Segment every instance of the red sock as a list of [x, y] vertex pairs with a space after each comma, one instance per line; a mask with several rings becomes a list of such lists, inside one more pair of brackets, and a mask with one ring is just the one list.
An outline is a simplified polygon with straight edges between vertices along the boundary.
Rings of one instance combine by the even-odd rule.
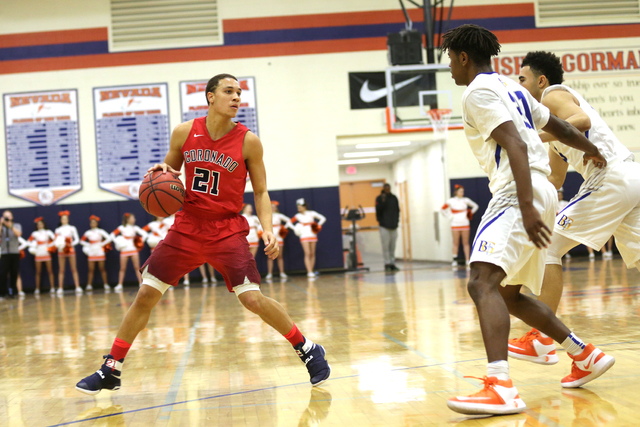
[[118, 361], [126, 357], [126, 355], [132, 345], [125, 341], [118, 338], [116, 338], [113, 344], [112, 348], [110, 352], [114, 359]]
[[303, 336], [295, 324], [293, 324], [293, 326], [290, 332], [283, 336], [291, 343], [291, 345], [294, 347], [299, 344], [304, 342], [305, 340]]

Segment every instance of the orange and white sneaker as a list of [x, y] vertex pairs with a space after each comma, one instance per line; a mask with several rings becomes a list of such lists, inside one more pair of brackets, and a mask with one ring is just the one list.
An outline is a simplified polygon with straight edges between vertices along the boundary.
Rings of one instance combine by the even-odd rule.
[[573, 360], [571, 374], [565, 377], [561, 381], [562, 387], [569, 388], [574, 388], [579, 387], [599, 377], [614, 365], [615, 359], [611, 356], [606, 355], [602, 351], [590, 344], [588, 344], [580, 355], [575, 356], [569, 355]]
[[533, 329], [520, 338], [510, 339], [508, 343], [508, 351], [509, 357], [517, 359], [529, 361], [535, 363], [547, 365], [556, 364], [559, 360], [555, 350], [555, 344], [552, 338], [548, 337], [542, 337], [538, 330]]
[[[521, 412], [526, 409], [526, 405], [520, 398], [516, 389], [513, 385], [510, 379], [505, 381], [499, 380], [495, 377], [485, 377], [478, 379], [484, 382], [484, 388], [480, 391], [469, 396], [459, 396], [448, 399], [447, 406], [453, 411], [464, 414], [487, 414], [496, 415], [513, 414]], [[464, 377], [467, 378], [476, 378], [474, 377]]]

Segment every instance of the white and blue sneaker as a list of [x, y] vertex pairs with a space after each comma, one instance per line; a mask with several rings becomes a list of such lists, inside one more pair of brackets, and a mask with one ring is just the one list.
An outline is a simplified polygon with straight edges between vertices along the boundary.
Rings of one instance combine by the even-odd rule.
[[119, 389], [121, 385], [121, 372], [124, 359], [117, 361], [110, 354], [103, 357], [105, 361], [101, 368], [91, 375], [86, 377], [76, 384], [76, 390], [91, 395], [97, 395], [101, 390], [105, 389], [114, 391]]
[[331, 373], [331, 368], [325, 358], [326, 351], [321, 345], [313, 343], [313, 342], [305, 338], [305, 342], [297, 345], [294, 349], [302, 361], [306, 366], [309, 373], [312, 386], [318, 386], [327, 381]]

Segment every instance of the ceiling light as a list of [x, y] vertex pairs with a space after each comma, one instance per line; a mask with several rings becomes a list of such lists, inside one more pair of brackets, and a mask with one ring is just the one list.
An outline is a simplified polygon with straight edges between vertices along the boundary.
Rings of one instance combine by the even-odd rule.
[[373, 143], [357, 144], [356, 147], [358, 149], [368, 149], [379, 148], [396, 147], [407, 146], [411, 144], [411, 141], [399, 141], [399, 142], [377, 143]]
[[337, 163], [339, 165], [348, 165], [357, 164], [372, 163], [376, 163], [380, 161], [380, 159], [378, 158], [369, 158], [367, 159], [358, 159], [342, 160], [338, 160]]
[[391, 150], [385, 150], [381, 151], [359, 152], [354, 152], [344, 153], [344, 157], [346, 158], [359, 157], [364, 157], [385, 156], [392, 155], [394, 152]]

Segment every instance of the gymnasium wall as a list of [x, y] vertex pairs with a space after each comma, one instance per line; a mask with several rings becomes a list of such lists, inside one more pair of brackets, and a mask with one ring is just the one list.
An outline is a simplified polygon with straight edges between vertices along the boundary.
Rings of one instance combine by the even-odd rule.
[[[86, 2], [78, 0], [45, 1], [29, 0], [22, 2], [4, 2], [0, 20], [0, 92], [7, 93], [62, 89], [78, 89], [82, 190], [63, 200], [60, 204], [82, 207], [94, 203], [124, 203], [123, 197], [102, 190], [98, 187], [96, 167], [97, 162], [92, 91], [93, 87], [151, 83], [168, 83], [170, 129], [180, 122], [179, 81], [206, 79], [219, 72], [256, 77], [259, 134], [264, 144], [269, 187], [272, 191], [311, 192], [318, 188], [330, 188], [334, 195], [319, 211], [328, 216], [338, 213], [337, 193], [341, 176], [337, 165], [336, 143], [350, 139], [389, 140], [381, 109], [350, 110], [348, 73], [355, 71], [381, 71], [387, 66], [386, 34], [404, 28], [403, 17], [396, 1], [386, 0], [357, 1], [353, 0], [304, 1], [220, 0], [226, 46], [119, 53], [108, 53], [109, 2], [105, 0]], [[639, 155], [640, 130], [635, 124], [636, 80], [640, 79], [639, 65], [630, 59], [629, 51], [640, 61], [640, 24], [546, 28], [536, 28], [533, 3], [526, 1], [461, 0], [455, 2], [452, 26], [472, 21], [495, 31], [504, 46], [496, 66], [501, 73], [516, 76], [518, 58], [528, 51], [542, 48], [574, 56], [574, 70], [566, 76], [584, 89], [598, 108], [610, 112], [608, 117], [622, 141]], [[450, 131], [445, 154], [445, 177], [452, 179], [484, 177], [468, 147], [463, 131]], [[7, 174], [0, 172], [0, 207], [40, 209], [8, 194]], [[428, 189], [431, 171], [415, 174], [409, 170], [415, 189]], [[5, 123], [0, 121], [0, 165], [6, 165]], [[329, 230], [322, 230], [328, 234], [321, 245], [336, 242], [330, 252], [339, 252], [339, 229], [329, 238]], [[415, 206], [427, 206], [427, 190], [412, 194]], [[411, 8], [410, 13], [416, 28], [420, 29], [422, 17], [419, 10]], [[401, 169], [414, 161], [411, 157], [397, 163], [393, 176], [397, 178]], [[389, 178], [388, 170], [381, 169], [364, 179]], [[414, 140], [428, 140], [430, 134], [416, 134]], [[625, 52], [621, 61], [618, 57], [618, 51]], [[433, 199], [433, 208], [441, 203]]]
[[[347, 73], [351, 71], [376, 71], [386, 68], [386, 33], [401, 30], [403, 17], [395, 2], [380, 0], [365, 2], [357, 1], [297, 2], [279, 1], [263, 2], [256, 0], [239, 3], [226, 0], [220, 2], [226, 46], [131, 53], [108, 53], [106, 45], [109, 18], [108, 1], [82, 2], [78, 0], [51, 2], [32, 0], [26, 3], [6, 3], [0, 18], [0, 68], [2, 93], [69, 88], [78, 88], [83, 190], [68, 198], [66, 202], [121, 200], [97, 187], [96, 170], [95, 135], [91, 89], [97, 86], [166, 82], [169, 86], [169, 116], [171, 128], [181, 121], [178, 88], [179, 81], [207, 78], [221, 70], [256, 78], [260, 135], [264, 143], [270, 188], [279, 189], [337, 185], [339, 181], [335, 150], [336, 138], [371, 136], [372, 140], [386, 134], [381, 110], [349, 110]], [[559, 51], [590, 51], [614, 52], [638, 45], [639, 25], [617, 25], [615, 31], [605, 26], [564, 29], [535, 28], [533, 3], [510, 1], [457, 1], [452, 17], [454, 26], [464, 22], [475, 22], [495, 30], [503, 43], [499, 71], [514, 75], [513, 57], [541, 47]], [[448, 170], [451, 177], [482, 176], [466, 146], [462, 131], [452, 132], [448, 149]], [[582, 72], [576, 63], [576, 76], [584, 79], [605, 78], [613, 71], [622, 80], [622, 75], [638, 74], [636, 69], [605, 71], [596, 66]], [[7, 196], [5, 175], [0, 173], [0, 206], [28, 206], [26, 202]], [[638, 148], [628, 119], [629, 138], [622, 137], [634, 150]], [[420, 10], [410, 9], [417, 28], [421, 25]], [[608, 88], [592, 86], [592, 91], [604, 94]], [[0, 165], [5, 162], [5, 150], [0, 150]], [[0, 130], [4, 134], [4, 122]]]
[[348, 174], [346, 170], [347, 166], [339, 166], [339, 176], [340, 182], [366, 181], [369, 180], [383, 180], [388, 183], [393, 183], [393, 168], [392, 164], [386, 163], [374, 163], [370, 164], [355, 165], [356, 170], [356, 174]]

